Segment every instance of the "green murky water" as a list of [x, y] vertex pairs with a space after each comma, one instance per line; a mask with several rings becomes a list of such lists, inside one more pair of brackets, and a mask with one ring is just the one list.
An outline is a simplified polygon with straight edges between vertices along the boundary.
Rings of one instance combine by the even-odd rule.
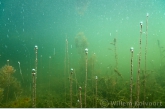
[[[123, 107], [165, 107], [165, 48], [164, 38], [165, 32], [165, 11], [164, 0], [78, 0], [0, 0], [0, 107], [52, 107], [56, 108], [67, 107], [65, 108], [74, 107], [106, 108]], [[131, 47], [133, 47], [133, 52], [129, 52]], [[34, 49], [37, 44], [38, 50]], [[84, 51], [87, 47], [88, 51]], [[32, 69], [36, 69], [33, 73]], [[132, 75], [132, 83], [130, 79]], [[142, 21], [142, 27], [140, 24]]]

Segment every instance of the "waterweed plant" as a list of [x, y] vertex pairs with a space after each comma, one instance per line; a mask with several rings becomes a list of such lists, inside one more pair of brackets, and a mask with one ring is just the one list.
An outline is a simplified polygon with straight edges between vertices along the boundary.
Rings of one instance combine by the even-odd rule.
[[14, 67], [9, 65], [9, 64], [5, 65], [0, 69], [0, 82], [1, 94], [3, 97], [3, 99], [1, 99], [4, 104], [5, 102], [8, 103], [8, 99], [10, 98], [11, 99], [15, 99], [15, 94], [13, 93], [20, 94], [21, 92], [22, 91], [20, 82], [16, 79], [13, 75], [16, 71]]

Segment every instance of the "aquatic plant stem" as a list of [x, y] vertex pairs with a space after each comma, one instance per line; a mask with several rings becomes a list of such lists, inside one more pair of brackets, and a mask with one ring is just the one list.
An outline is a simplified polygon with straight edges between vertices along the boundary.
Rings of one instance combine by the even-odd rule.
[[9, 78], [8, 76], [8, 86], [7, 95], [6, 104], [8, 102], [8, 98], [10, 85], [10, 74], [8, 74]]
[[65, 58], [65, 70], [64, 74], [65, 78], [64, 76], [65, 82], [65, 105], [67, 101], [66, 99], [67, 95], [66, 89], [67, 89], [66, 85], [67, 77], [67, 72], [69, 77], [69, 59], [68, 46], [68, 41], [66, 37], [66, 45]]
[[116, 62], [115, 63], [114, 72], [118, 74], [117, 75], [121, 77], [122, 79], [122, 76], [118, 69], [118, 57], [117, 53], [116, 40], [118, 39], [114, 38], [114, 42], [113, 43], [114, 47], [115, 59]]
[[[94, 67], [94, 59], [95, 53], [93, 53], [92, 58], [93, 56], [92, 63], [91, 74], [92, 86], [92, 90], [93, 96], [95, 96], [95, 92], [93, 84], [93, 79]], [[92, 103], [94, 104], [92, 104], [94, 108], [95, 103], [94, 105], [95, 101], [95, 98], [93, 98], [93, 102]]]
[[51, 93], [51, 89], [50, 91], [51, 83], [51, 56], [49, 56], [49, 64], [48, 77], [49, 78], [48, 83], [48, 89], [50, 95]]
[[24, 82], [24, 81], [21, 68], [20, 66], [20, 62], [18, 62], [19, 66], [20, 72], [23, 82]]
[[86, 60], [86, 73], [85, 86], [85, 101], [84, 99], [85, 103], [85, 109], [86, 107], [86, 94], [87, 82], [87, 57]]
[[95, 103], [95, 108], [97, 108], [97, 82], [98, 78], [97, 75], [95, 79], [96, 81], [96, 87], [95, 85], [96, 89], [96, 94], [95, 101], [96, 105]]
[[[10, 84], [9, 86], [10, 82], [10, 74], [8, 74], [8, 89], [6, 101], [7, 104], [8, 100], [9, 88]], [[9, 60], [7, 60], [7, 66], [9, 66]]]
[[70, 106], [72, 109], [72, 81], [73, 69], [71, 67], [70, 80]]
[[[138, 64], [138, 68], [137, 81], [137, 103], [139, 104], [139, 100], [140, 88], [140, 74], [141, 68], [140, 70], [141, 60], [141, 44], [142, 30], [142, 22], [140, 22], [140, 34], [139, 47], [140, 45], [139, 50], [139, 55]], [[139, 108], [139, 105], [138, 106], [137, 104], [138, 108]]]
[[32, 104], [33, 102], [32, 107], [35, 108], [36, 108], [36, 70], [34, 69], [32, 69], [32, 85], [33, 83], [32, 88], [33, 92], [32, 93]]
[[34, 48], [35, 52], [35, 74], [32, 75], [36, 75], [34, 77], [34, 84], [35, 90], [34, 91], [35, 95], [34, 93], [35, 99], [34, 98], [35, 102], [34, 100], [35, 104], [35, 108], [36, 106], [36, 85], [37, 73], [37, 69], [38, 59], [38, 55], [37, 57], [38, 53], [38, 46], [36, 44]]
[[88, 57], [88, 49], [86, 47], [85, 51], [86, 57], [86, 74], [85, 78], [86, 76], [85, 81], [85, 101], [84, 99], [85, 103], [84, 102], [85, 105], [85, 109], [86, 107], [86, 96], [87, 84], [87, 69]]
[[[145, 52], [145, 67], [144, 80], [144, 87], [143, 91], [144, 95], [144, 100], [143, 100], [145, 103], [145, 95], [146, 81], [146, 76], [147, 66], [147, 62], [146, 64], [147, 60], [147, 50], [148, 36], [148, 18], [149, 14], [147, 12], [146, 19], [146, 39]], [[145, 105], [144, 106], [145, 108]]]
[[66, 69], [67, 65], [66, 67], [67, 63], [67, 38], [65, 41], [65, 53], [64, 66], [65, 64], [64, 69], [64, 84], [65, 96], [65, 105], [66, 103], [66, 71], [67, 67]]
[[68, 66], [67, 71], [69, 76], [69, 59], [68, 46], [68, 40], [65, 41], [67, 41], [66, 45], [67, 43], [67, 60]]
[[17, 102], [18, 100], [16, 93], [14, 91], [14, 93], [16, 100]]
[[134, 50], [132, 46], [130, 50], [131, 52], [131, 65], [130, 78], [130, 105], [129, 105], [131, 109], [132, 107], [132, 93], [133, 79], [133, 50]]
[[74, 68], [74, 73], [76, 85], [75, 89], [76, 87], [76, 95], [78, 95], [77, 92], [77, 86], [78, 84], [76, 74], [76, 70]]
[[80, 87], [79, 86], [79, 90], [80, 102], [80, 106], [82, 109], [82, 101], [81, 92], [82, 88]]
[[35, 65], [36, 77], [37, 79], [37, 69], [38, 59], [37, 54], [38, 56], [38, 46], [36, 44], [34, 49], [35, 51]]
[[118, 62], [117, 51], [116, 42], [116, 38], [114, 38], [114, 46], [115, 58], [116, 64], [115, 65], [115, 69], [119, 70], [118, 69]]

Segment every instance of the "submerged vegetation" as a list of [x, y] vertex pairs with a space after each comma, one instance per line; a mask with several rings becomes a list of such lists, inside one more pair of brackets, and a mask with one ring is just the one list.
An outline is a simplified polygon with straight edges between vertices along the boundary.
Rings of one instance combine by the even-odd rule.
[[[76, 47], [79, 55], [80, 55], [78, 68], [70, 69], [69, 58], [69, 54], [68, 46], [68, 42], [66, 39], [66, 46], [65, 61], [64, 79], [57, 79], [54, 82], [51, 77], [49, 83], [48, 87], [46, 82], [41, 85], [37, 87], [36, 83], [36, 107], [48, 107], [46, 108], [57, 107], [59, 108], [64, 107], [94, 107], [100, 108], [107, 107], [105, 108], [126, 107], [165, 107], [164, 100], [165, 102], [165, 86], [164, 75], [165, 67], [161, 67], [165, 65], [162, 59], [162, 66], [158, 69], [155, 68], [151, 70], [143, 70], [145, 69], [140, 70], [139, 79], [139, 102], [137, 102], [137, 98], [138, 94], [137, 92], [138, 88], [136, 83], [134, 79], [131, 83], [128, 79], [121, 76], [123, 72], [118, 70], [118, 59], [116, 41], [118, 39], [114, 39], [114, 43], [110, 43], [114, 46], [113, 54], [115, 61], [114, 67], [110, 66], [108, 71], [106, 71], [106, 76], [101, 74], [102, 70], [96, 67], [98, 63], [97, 59], [97, 55], [93, 52], [91, 55], [87, 55], [89, 50], [84, 48], [88, 47], [88, 43], [85, 33], [81, 32], [76, 35], [75, 40]], [[24, 107], [33, 107], [35, 101], [33, 97], [34, 86], [30, 86], [30, 90], [27, 95], [27, 90], [22, 88], [20, 83], [14, 75], [16, 71], [13, 66], [9, 65], [9, 61], [7, 64], [3, 66], [0, 70], [0, 97], [1, 107], [17, 107], [15, 108]], [[132, 65], [133, 63], [133, 56], [131, 59]], [[161, 56], [164, 55], [161, 49]], [[36, 78], [32, 78], [30, 84], [33, 84], [32, 79]], [[134, 68], [130, 68], [132, 73]], [[133, 48], [131, 48], [132, 54], [133, 52]], [[55, 87], [59, 87], [58, 91]], [[49, 90], [42, 91], [47, 88]], [[130, 102], [130, 97], [133, 99]], [[130, 89], [131, 87], [132, 93], [131, 91], [130, 93]]]
[[8, 65], [4, 65], [0, 70], [0, 97], [1, 103], [5, 103], [6, 104], [11, 100], [15, 100], [17, 96], [18, 96], [21, 94], [22, 88], [21, 90], [21, 85], [20, 83], [13, 75], [15, 72], [16, 71], [13, 66]]

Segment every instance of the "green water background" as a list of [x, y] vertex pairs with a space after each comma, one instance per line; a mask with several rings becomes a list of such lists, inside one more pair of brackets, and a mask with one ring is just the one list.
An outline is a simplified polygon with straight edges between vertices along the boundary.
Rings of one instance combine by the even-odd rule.
[[[103, 77], [107, 75], [106, 73], [110, 66], [114, 67], [115, 63], [114, 52], [108, 49], [114, 47], [110, 44], [116, 37], [117, 41], [118, 68], [125, 79], [129, 81], [130, 69], [130, 47], [134, 47], [134, 58], [133, 60], [134, 70], [133, 74], [136, 80], [136, 76], [138, 64], [139, 43], [140, 29], [140, 22], [143, 21], [142, 48], [142, 55], [141, 68], [144, 69], [145, 40], [146, 24], [146, 14], [149, 13], [148, 22], [148, 34], [147, 57], [147, 69], [152, 70], [160, 68], [161, 64], [161, 60], [158, 43], [158, 39], [160, 42], [160, 46], [165, 47], [164, 39], [165, 30], [165, 9], [164, 0], [92, 0], [35, 0], [0, 0], [0, 66], [6, 65], [6, 60], [10, 59], [10, 64], [16, 69], [15, 76], [21, 81], [22, 87], [26, 88], [30, 90], [31, 82], [31, 69], [34, 68], [35, 56], [34, 46], [38, 44], [38, 67], [37, 88], [39, 89], [48, 85], [48, 81], [51, 80], [51, 85], [56, 84], [53, 89], [61, 91], [64, 87], [57, 85], [63, 79], [64, 73], [65, 49], [66, 37], [68, 41], [68, 49], [70, 65], [69, 66], [70, 68], [79, 69], [80, 63], [79, 61], [81, 57], [77, 52], [75, 44], [75, 37], [79, 32], [83, 32], [87, 39], [89, 52], [88, 57], [90, 57], [94, 52], [96, 56], [96, 65], [95, 70], [99, 76]], [[19, 71], [18, 61], [20, 61], [23, 75], [25, 80], [23, 83]]]

